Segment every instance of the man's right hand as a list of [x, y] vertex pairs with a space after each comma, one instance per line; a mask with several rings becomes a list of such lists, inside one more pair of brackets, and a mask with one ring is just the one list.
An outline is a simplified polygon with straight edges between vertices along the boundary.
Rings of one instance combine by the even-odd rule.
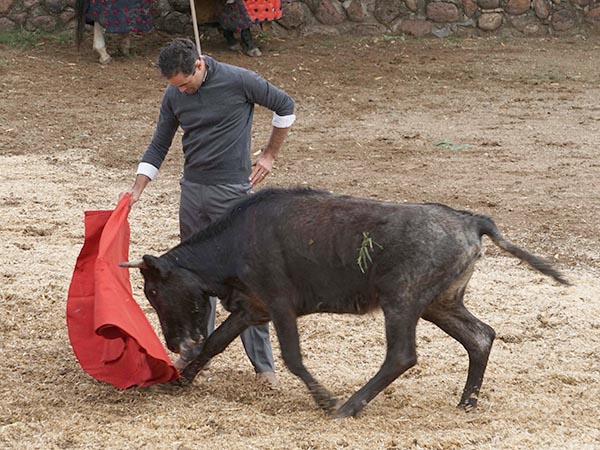
[[[134, 183], [131, 189], [128, 193], [131, 195], [130, 200], [130, 207], [131, 207], [138, 202], [143, 192], [146, 187], [150, 182], [150, 178], [142, 174], [138, 174]], [[122, 193], [119, 198], [119, 200], [126, 194]]]

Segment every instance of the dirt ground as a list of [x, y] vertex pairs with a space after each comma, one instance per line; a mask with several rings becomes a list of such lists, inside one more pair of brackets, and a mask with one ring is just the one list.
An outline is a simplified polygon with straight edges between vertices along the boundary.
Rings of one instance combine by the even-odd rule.
[[[263, 58], [253, 59], [227, 51], [220, 39], [206, 39], [203, 51], [221, 60], [253, 69], [290, 93], [297, 102], [297, 121], [265, 186], [310, 186], [340, 193], [400, 202], [438, 202], [491, 215], [509, 239], [555, 262], [574, 284], [564, 288], [498, 251], [488, 240], [465, 300], [470, 310], [498, 331], [476, 413], [455, 409], [466, 378], [467, 355], [460, 345], [427, 322], [418, 324], [418, 364], [381, 393], [356, 419], [332, 420], [315, 407], [303, 384], [284, 368], [273, 336], [280, 386], [272, 391], [258, 388], [239, 341], [214, 360], [210, 372], [185, 391], [158, 386], [120, 391], [85, 374], [71, 351], [65, 323], [66, 292], [83, 239], [83, 211], [114, 208], [119, 194], [131, 186], [138, 161], [151, 136], [164, 84], [152, 62], [170, 37], [155, 34], [135, 41], [134, 55], [100, 67], [90, 49], [78, 53], [68, 44], [44, 42], [32, 49], [0, 48], [0, 278], [0, 446], [4, 448], [83, 449], [600, 449], [600, 203], [598, 145], [600, 141], [600, 39], [577, 36], [558, 39], [515, 39], [475, 38], [414, 40], [386, 37], [322, 37], [262, 40]], [[322, 383], [344, 400], [373, 376], [382, 361], [385, 345], [381, 313], [360, 317], [317, 315], [301, 319], [301, 338], [307, 366]], [[160, 175], [130, 214], [132, 260], [144, 253], [162, 253], [178, 242], [177, 209], [181, 151], [178, 137]], [[270, 127], [270, 112], [257, 110], [254, 131], [255, 151], [265, 144]], [[161, 336], [155, 315], [142, 295], [140, 274], [132, 273], [134, 295]]]

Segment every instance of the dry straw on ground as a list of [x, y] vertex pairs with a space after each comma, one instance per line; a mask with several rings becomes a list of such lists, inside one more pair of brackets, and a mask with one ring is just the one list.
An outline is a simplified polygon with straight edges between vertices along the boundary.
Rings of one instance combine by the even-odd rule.
[[[253, 68], [285, 89], [298, 101], [298, 118], [267, 186], [309, 185], [342, 193], [396, 201], [435, 201], [492, 215], [508, 237], [534, 252], [552, 258], [575, 284], [562, 288], [486, 244], [488, 255], [479, 263], [465, 300], [473, 312], [494, 327], [499, 335], [493, 349], [478, 411], [470, 414], [454, 409], [466, 378], [467, 357], [461, 346], [428, 323], [418, 325], [418, 365], [392, 384], [355, 419], [333, 421], [316, 408], [302, 384], [284, 368], [273, 337], [281, 386], [275, 390], [259, 389], [238, 341], [213, 361], [212, 369], [186, 390], [160, 386], [120, 391], [94, 380], [82, 371], [70, 350], [64, 318], [67, 287], [83, 237], [83, 210], [114, 208], [119, 193], [130, 186], [137, 161], [151, 134], [163, 85], [151, 63], [167, 38], [155, 35], [137, 43], [136, 55], [99, 68], [91, 51], [77, 54], [72, 48], [48, 43], [26, 51], [1, 47], [0, 60], [0, 232], [2, 255], [0, 294], [0, 447], [13, 449], [216, 449], [600, 449], [600, 208], [597, 145], [600, 140], [600, 46], [597, 37], [500, 41], [495, 39], [403, 40], [368, 38], [325, 38], [266, 42], [264, 58], [253, 60], [226, 51], [223, 43], [208, 40], [204, 50], [219, 59]], [[381, 314], [362, 317], [314, 316], [301, 319], [301, 339], [308, 368], [340, 398], [346, 398], [378, 370], [385, 346]], [[131, 213], [132, 257], [164, 251], [177, 242], [177, 205], [180, 147], [177, 142], [160, 176]], [[258, 109], [255, 130], [255, 149], [265, 143], [270, 116]], [[143, 298], [140, 275], [133, 273], [134, 294], [156, 327], [156, 317]]]

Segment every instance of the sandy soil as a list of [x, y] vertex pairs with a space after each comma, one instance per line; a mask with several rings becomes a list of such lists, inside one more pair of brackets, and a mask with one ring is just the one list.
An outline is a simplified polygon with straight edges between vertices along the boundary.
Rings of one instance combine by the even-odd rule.
[[[102, 68], [90, 50], [77, 53], [70, 46], [47, 42], [29, 50], [0, 47], [0, 243], [2, 256], [0, 294], [0, 444], [1, 448], [278, 449], [600, 449], [600, 169], [597, 146], [600, 141], [600, 39], [592, 38], [506, 40], [488, 39], [409, 40], [367, 37], [276, 39], [261, 42], [266, 55], [258, 60], [228, 52], [220, 40], [207, 39], [203, 51], [221, 60], [254, 69], [289, 92], [298, 102], [298, 119], [266, 186], [306, 185], [354, 195], [395, 201], [438, 202], [491, 215], [512, 241], [554, 261], [574, 283], [563, 288], [486, 244], [487, 254], [478, 266], [465, 300], [472, 311], [496, 329], [498, 336], [490, 360], [478, 411], [470, 414], [455, 408], [466, 377], [467, 357], [460, 345], [428, 323], [418, 325], [419, 364], [381, 393], [357, 419], [332, 420], [316, 408], [301, 382], [285, 370], [274, 338], [281, 387], [272, 391], [258, 388], [239, 341], [214, 360], [210, 373], [185, 390], [156, 387], [119, 391], [86, 375], [70, 349], [65, 322], [66, 291], [83, 238], [83, 211], [114, 208], [119, 194], [131, 186], [135, 167], [151, 135], [164, 82], [153, 66], [158, 50], [170, 37], [156, 34], [135, 42], [135, 54]], [[381, 314], [363, 317], [313, 316], [301, 320], [302, 345], [308, 368], [340, 398], [346, 398], [374, 374], [382, 360], [385, 346]], [[178, 241], [176, 212], [181, 159], [178, 138], [158, 180], [150, 186], [130, 215], [132, 256], [165, 251]], [[255, 122], [255, 149], [264, 144], [269, 131], [270, 113], [259, 110]], [[131, 274], [136, 297], [156, 327], [157, 318], [143, 297], [139, 274]]]

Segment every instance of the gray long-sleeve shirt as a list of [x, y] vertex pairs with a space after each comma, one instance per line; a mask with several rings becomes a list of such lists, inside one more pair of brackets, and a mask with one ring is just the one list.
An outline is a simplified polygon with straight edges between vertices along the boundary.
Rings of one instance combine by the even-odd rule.
[[206, 78], [196, 93], [192, 94], [183, 93], [173, 86], [167, 87], [163, 96], [157, 125], [152, 139], [140, 162], [147, 163], [159, 169], [170, 147], [178, 126], [183, 130], [182, 144], [184, 155], [184, 179], [201, 184], [236, 184], [247, 183], [251, 168], [251, 130], [255, 103], [274, 111], [274, 125], [277, 126], [275, 118], [283, 118], [284, 128], [292, 124], [294, 117], [294, 102], [288, 94], [277, 88], [255, 73], [244, 69], [219, 62], [209, 57], [203, 56], [207, 69]]

